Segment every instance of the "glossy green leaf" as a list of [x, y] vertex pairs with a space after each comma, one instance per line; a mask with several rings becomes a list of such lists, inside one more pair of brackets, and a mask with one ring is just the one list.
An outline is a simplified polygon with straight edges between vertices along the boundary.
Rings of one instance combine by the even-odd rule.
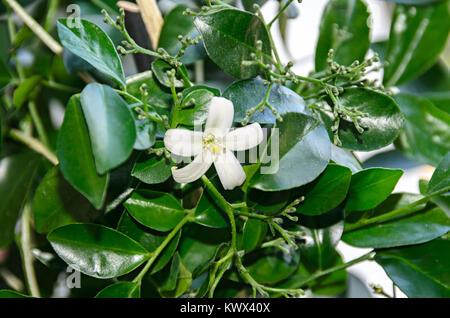
[[171, 265], [170, 269], [167, 274], [164, 280], [159, 288], [160, 294], [164, 297], [176, 298], [184, 294], [189, 287], [191, 286], [192, 282], [192, 275], [190, 271], [185, 267], [178, 253], [176, 253]]
[[[349, 108], [367, 115], [361, 118], [361, 127], [365, 129], [363, 133], [358, 132], [352, 122], [340, 120], [339, 136], [342, 143], [342, 147], [350, 150], [367, 151], [379, 149], [392, 143], [397, 137], [403, 125], [404, 119], [395, 101], [390, 97], [384, 94], [363, 88], [348, 88], [343, 94], [339, 96], [340, 103]], [[326, 113], [321, 113], [321, 117], [325, 124], [331, 137], [333, 135], [331, 129], [333, 125], [333, 115], [328, 112]]]
[[0, 91], [10, 83], [11, 79], [11, 74], [5, 62], [1, 59], [0, 60]]
[[332, 145], [331, 148], [331, 160], [337, 164], [344, 166], [350, 169], [354, 173], [355, 173], [362, 170], [363, 169], [361, 163], [357, 157], [350, 151], [341, 148], [334, 145]]
[[[235, 111], [234, 122], [241, 123], [247, 115], [247, 113], [250, 109], [255, 107], [261, 102], [262, 102], [267, 92], [268, 87], [263, 85], [263, 80], [259, 79], [251, 79], [253, 80], [239, 81], [234, 83], [224, 91], [223, 96], [233, 102]], [[282, 115], [288, 112], [295, 112], [306, 113], [304, 100], [297, 94], [288, 88], [277, 84], [275, 84], [272, 89], [269, 98], [269, 102], [277, 111], [281, 115]], [[271, 110], [267, 106], [263, 112], [257, 111], [250, 119], [251, 123], [256, 122], [263, 124], [274, 124], [276, 119]]]
[[318, 180], [304, 196], [305, 200], [297, 207], [297, 213], [309, 215], [320, 215], [333, 209], [343, 202], [347, 194], [350, 184], [352, 173], [350, 169], [345, 167], [333, 164], [330, 164]]
[[243, 66], [242, 61], [251, 60], [250, 54], [257, 52], [256, 45], [256, 41], [262, 41], [262, 52], [268, 60], [271, 58], [271, 49], [269, 37], [266, 28], [257, 16], [247, 12], [231, 9], [222, 9], [224, 10], [215, 11], [197, 16], [194, 22], [203, 39], [208, 56], [223, 70], [233, 76], [239, 79], [247, 79], [255, 77], [261, 72], [258, 66]]
[[111, 87], [98, 84], [90, 84], [82, 91], [81, 98], [81, 104], [88, 128], [97, 170], [99, 174], [103, 174], [125, 162], [129, 157], [133, 150], [136, 139], [136, 128], [134, 120], [128, 106], [123, 100]]
[[[169, 233], [155, 231], [141, 225], [136, 221], [126, 212], [124, 212], [117, 227], [118, 230], [142, 245], [144, 247], [150, 252], [154, 252], [164, 241]], [[177, 236], [173, 238], [157, 259], [150, 272], [153, 274], [161, 270], [169, 263], [177, 248], [181, 235], [181, 230]]]
[[70, 23], [71, 19], [59, 19], [57, 25], [59, 38], [63, 46], [74, 54], [78, 56], [86, 61], [98, 70], [113, 80], [122, 87], [126, 87], [124, 73], [122, 64], [113, 42], [101, 28], [95, 24], [87, 20], [81, 19], [81, 27], [71, 27]]
[[291, 190], [277, 191], [270, 191], [272, 192], [257, 190], [259, 189], [251, 189], [247, 191], [246, 202], [248, 207], [257, 211], [263, 213], [267, 215], [271, 215], [279, 213], [284, 207], [292, 201], [291, 194]]
[[305, 216], [300, 219], [301, 226], [299, 230], [305, 233], [304, 243], [299, 244], [299, 248], [301, 252], [302, 262], [307, 264], [317, 270], [324, 270], [333, 262], [336, 254], [335, 248], [342, 236], [344, 227], [343, 217], [344, 218], [342, 210], [337, 209], [319, 216]]
[[395, 9], [389, 40], [386, 58], [388, 64], [385, 68], [384, 77], [384, 82], [386, 86], [392, 86], [406, 82], [421, 74], [431, 67], [437, 60], [446, 43], [450, 27], [450, 20], [449, 3], [447, 0], [440, 3], [423, 7], [417, 7], [402, 5], [397, 5]]
[[136, 298], [140, 298], [140, 285], [136, 283], [130, 282], [119, 282], [105, 288], [98, 293], [95, 298], [104, 298], [115, 299]]
[[196, 208], [195, 215], [195, 222], [201, 225], [213, 228], [224, 228], [228, 227], [228, 220], [226, 216], [222, 211], [220, 207], [211, 199], [207, 193], [203, 193], [198, 204]]
[[94, 220], [98, 215], [91, 203], [77, 191], [66, 181], [56, 166], [49, 171], [41, 182], [34, 196], [33, 207], [34, 217], [36, 229], [38, 233], [48, 233], [59, 227], [70, 224], [80, 222], [89, 222]]
[[194, 224], [190, 224], [185, 226], [178, 250], [180, 254], [183, 263], [190, 272], [195, 273], [197, 268], [210, 261], [216, 253], [218, 248], [224, 243], [230, 241], [230, 233], [229, 229], [218, 229], [202, 227], [201, 225]]
[[124, 205], [130, 214], [141, 224], [158, 231], [170, 231], [184, 218], [185, 213], [179, 201], [171, 195], [166, 193], [143, 190], [142, 191], [136, 192], [126, 201]]
[[32, 153], [27, 152], [6, 157], [0, 160], [0, 245], [0, 249], [8, 246], [14, 238], [14, 229], [28, 192], [32, 183], [34, 175], [40, 163], [39, 157]]
[[13, 99], [14, 106], [19, 109], [29, 98], [33, 93], [34, 95], [35, 90], [39, 85], [42, 80], [42, 76], [38, 75], [34, 75], [34, 76], [28, 78], [24, 81], [15, 89]]
[[434, 106], [428, 99], [408, 94], [400, 94], [394, 97], [406, 119], [405, 124], [396, 143], [397, 148], [401, 150], [404, 155], [417, 162], [437, 166], [450, 148], [450, 115]]
[[11, 299], [16, 298], [34, 298], [11, 290], [0, 290], [0, 298], [7, 298]]
[[[172, 83], [171, 77], [167, 72], [175, 68], [165, 61], [161, 59], [156, 59], [152, 64], [152, 70], [155, 76], [161, 84], [167, 87], [171, 87]], [[185, 83], [181, 80], [177, 78], [180, 76], [176, 76], [174, 80], [174, 86], [177, 88], [181, 88], [185, 86]], [[179, 70], [178, 72], [183, 72], [187, 77], [187, 71], [184, 65]]]
[[439, 165], [436, 169], [428, 185], [427, 189], [427, 193], [431, 194], [431, 193], [439, 191], [450, 186], [450, 175], [449, 171], [450, 165], [450, 152], [448, 152]]
[[252, 251], [258, 247], [262, 242], [265, 238], [268, 230], [268, 226], [266, 222], [255, 219], [248, 218], [244, 225], [243, 232], [243, 244], [245, 252], [248, 253]]
[[149, 253], [146, 249], [136, 242], [123, 234], [114, 230], [103, 226], [91, 224], [72, 224], [57, 229], [50, 233], [47, 238], [58, 255], [69, 265], [73, 268], [89, 276], [102, 279], [112, 278], [124, 275], [132, 271], [148, 259]]
[[[170, 55], [177, 55], [182, 47], [181, 43], [178, 39], [179, 35], [193, 39], [197, 38], [199, 34], [193, 22], [193, 18], [190, 16], [183, 15], [183, 13], [188, 7], [183, 5], [178, 5], [165, 16], [159, 40], [158, 47], [166, 50]], [[185, 51], [184, 55], [180, 59], [181, 62], [185, 64], [191, 64], [207, 55], [201, 42], [198, 44], [190, 45]]]
[[[273, 148], [271, 158], [265, 157], [262, 161], [270, 160], [268, 166], [263, 166], [252, 180], [251, 187], [265, 191], [275, 191], [286, 190], [306, 184], [312, 181], [320, 175], [325, 169], [329, 162], [331, 154], [331, 143], [324, 127], [318, 124], [315, 119], [307, 115], [299, 113], [286, 113], [283, 117], [283, 122], [277, 124], [279, 135], [279, 161], [272, 154], [278, 153]], [[277, 130], [271, 138], [270, 147], [277, 144]]]
[[[246, 255], [244, 259], [244, 265], [249, 271], [251, 276], [258, 282], [264, 284], [274, 284], [287, 278], [294, 273], [298, 266], [300, 258], [300, 254], [293, 251], [290, 253], [286, 253], [277, 248], [265, 248], [267, 249], [258, 250]], [[290, 249], [287, 245], [286, 248]]]
[[209, 111], [209, 107], [211, 99], [216, 96], [220, 96], [220, 91], [214, 88], [207, 87], [207, 86], [200, 85], [191, 87], [183, 91], [183, 99], [181, 105], [181, 110], [178, 115], [177, 120], [180, 123], [184, 125], [193, 126], [203, 124], [206, 120], [208, 116]]
[[70, 99], [67, 108], [63, 124], [60, 131], [58, 139], [57, 153], [60, 164], [60, 168], [66, 180], [77, 190], [81, 193], [98, 209], [102, 208], [105, 198], [109, 179], [109, 175], [102, 176], [98, 175], [96, 168], [87, 127], [84, 117], [80, 102], [79, 97], [75, 96]]
[[[450, 229], [450, 217], [440, 208], [427, 206], [416, 212], [407, 216], [382, 222], [348, 232], [343, 236], [343, 240], [349, 244], [358, 247], [385, 248], [424, 243], [447, 233]], [[403, 208], [412, 203], [420, 199], [421, 195], [399, 193], [392, 195], [384, 202], [371, 211], [364, 213], [363, 221], [385, 214], [397, 209]]]
[[450, 297], [450, 278], [448, 274], [448, 268], [450, 268], [450, 240], [438, 239], [428, 243], [409, 247], [389, 249], [377, 252], [375, 259], [384, 269], [388, 275], [393, 281], [407, 296], [412, 298], [419, 297], [427, 298], [440, 297], [446, 298]]
[[365, 58], [370, 42], [369, 35], [370, 31], [369, 26], [369, 13], [365, 2], [361, 0], [331, 0], [327, 5], [322, 16], [316, 53], [315, 61], [316, 71], [322, 71], [328, 68], [328, 53], [330, 49], [334, 49], [334, 59], [338, 64], [349, 66], [356, 60], [362, 62]]
[[170, 178], [172, 174], [171, 169], [171, 164], [168, 160], [163, 157], [152, 156], [151, 158], [145, 161], [141, 162], [137, 162], [133, 169], [132, 176], [147, 184], [158, 184], [162, 183], [166, 181]]
[[395, 170], [379, 168], [372, 168], [363, 170], [357, 173], [352, 176], [351, 182], [348, 194], [348, 198], [346, 202], [345, 209], [349, 211], [358, 211], [370, 209], [375, 207], [386, 199], [391, 194], [400, 178], [403, 174], [403, 170]]

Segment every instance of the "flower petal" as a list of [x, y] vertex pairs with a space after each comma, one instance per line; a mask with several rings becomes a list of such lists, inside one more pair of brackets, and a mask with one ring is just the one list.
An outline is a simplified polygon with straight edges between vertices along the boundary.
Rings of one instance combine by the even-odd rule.
[[190, 183], [195, 181], [202, 177], [209, 169], [213, 162], [213, 158], [211, 153], [207, 151], [201, 153], [195, 158], [193, 162], [186, 166], [180, 169], [172, 168], [172, 174], [175, 181], [179, 183]]
[[232, 125], [234, 117], [234, 107], [232, 102], [224, 98], [218, 97], [214, 97], [211, 101], [209, 108], [208, 118], [205, 129], [205, 133], [213, 132], [215, 136], [221, 137], [225, 135], [230, 129]]
[[214, 161], [215, 167], [221, 182], [225, 190], [232, 190], [237, 187], [243, 184], [246, 178], [246, 175], [241, 165], [237, 159], [231, 151], [224, 151], [226, 152], [218, 156], [217, 160]]
[[179, 156], [188, 157], [194, 156], [198, 154], [202, 151], [202, 141], [203, 135], [201, 132], [184, 129], [170, 129], [165, 133], [164, 139], [165, 147], [172, 153]]
[[263, 131], [261, 127], [257, 122], [253, 124], [242, 128], [239, 128], [227, 134], [225, 138], [225, 145], [227, 149], [234, 151], [242, 151], [253, 148], [259, 145], [262, 141], [264, 136]]

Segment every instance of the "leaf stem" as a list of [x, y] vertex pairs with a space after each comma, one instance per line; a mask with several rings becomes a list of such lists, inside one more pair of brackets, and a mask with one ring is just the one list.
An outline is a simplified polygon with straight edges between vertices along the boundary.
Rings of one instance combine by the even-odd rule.
[[295, 284], [295, 286], [303, 286], [321, 277], [328, 275], [337, 271], [342, 270], [367, 260], [371, 260], [373, 257], [374, 252], [370, 251], [362, 256], [353, 260], [337, 266], [327, 269], [328, 270], [319, 271], [314, 274], [306, 279]]
[[290, 0], [286, 2], [286, 3], [281, 9], [278, 13], [272, 20], [272, 21], [268, 23], [268, 28], [270, 29], [275, 22], [283, 13], [289, 6], [294, 0]]
[[27, 135], [21, 131], [16, 129], [11, 129], [9, 132], [10, 137], [17, 141], [18, 141], [24, 144], [34, 151], [42, 155], [47, 159], [54, 165], [58, 165], [58, 159], [43, 143], [36, 139], [32, 137]]
[[49, 142], [48, 137], [38, 111], [37, 108], [36, 103], [33, 101], [29, 101], [28, 104], [28, 108], [32, 119], [34, 124], [36, 127], [39, 137], [43, 144], [47, 147], [49, 147]]
[[21, 226], [21, 233], [20, 242], [23, 260], [23, 264], [26, 281], [27, 286], [31, 296], [36, 297], [40, 297], [39, 287], [37, 282], [36, 275], [33, 263], [33, 256], [32, 252], [31, 239], [30, 226], [32, 213], [29, 204], [26, 204], [23, 211]]
[[415, 213], [423, 208], [419, 205], [426, 203], [433, 198], [442, 194], [450, 190], [450, 185], [444, 188], [425, 197], [406, 206], [402, 208], [397, 209], [388, 213], [380, 215], [380, 216], [368, 219], [363, 220], [356, 223], [347, 225], [344, 230], [344, 234], [372, 224], [380, 223], [391, 220], [398, 217], [401, 217]]
[[63, 47], [38, 23], [34, 18], [29, 15], [19, 3], [15, 0], [4, 0], [15, 12], [23, 21], [46, 45], [53, 53], [57, 55], [61, 55], [63, 51]]
[[183, 226], [192, 220], [192, 214], [190, 213], [185, 216], [169, 234], [159, 247], [150, 255], [152, 255], [147, 263], [140, 273], [139, 273], [133, 281], [135, 283], [141, 283], [143, 278], [162, 252], [163, 252], [165, 248], [182, 228]]

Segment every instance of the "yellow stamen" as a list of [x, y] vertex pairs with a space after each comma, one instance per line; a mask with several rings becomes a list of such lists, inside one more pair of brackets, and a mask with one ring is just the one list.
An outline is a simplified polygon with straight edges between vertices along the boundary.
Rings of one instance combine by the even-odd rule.
[[212, 152], [216, 154], [220, 153], [221, 150], [219, 146], [215, 145], [213, 146], [212, 147]]

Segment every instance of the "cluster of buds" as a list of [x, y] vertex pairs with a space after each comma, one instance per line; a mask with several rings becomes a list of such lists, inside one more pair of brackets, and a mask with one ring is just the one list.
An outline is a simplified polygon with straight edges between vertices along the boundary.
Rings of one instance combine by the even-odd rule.
[[176, 57], [177, 58], [178, 58], [182, 57], [185, 53], [187, 48], [192, 45], [198, 45], [202, 39], [202, 36], [199, 36], [193, 39], [192, 38], [188, 36], [184, 39], [184, 38], [181, 34], [180, 36], [179, 34], [178, 39], [182, 46]]
[[298, 218], [299, 217], [295, 216], [290, 215], [294, 213], [297, 211], [297, 207], [300, 203], [304, 202], [305, 198], [303, 197], [300, 198], [295, 200], [285, 208], [283, 210], [280, 215], [284, 216], [285, 217], [294, 222], [298, 222]]
[[160, 158], [163, 157], [168, 160], [172, 159], [171, 158], [171, 155], [166, 148], [162, 148], [152, 149], [152, 148], [148, 150], [149, 155], [150, 154], [154, 154], [158, 157]]

